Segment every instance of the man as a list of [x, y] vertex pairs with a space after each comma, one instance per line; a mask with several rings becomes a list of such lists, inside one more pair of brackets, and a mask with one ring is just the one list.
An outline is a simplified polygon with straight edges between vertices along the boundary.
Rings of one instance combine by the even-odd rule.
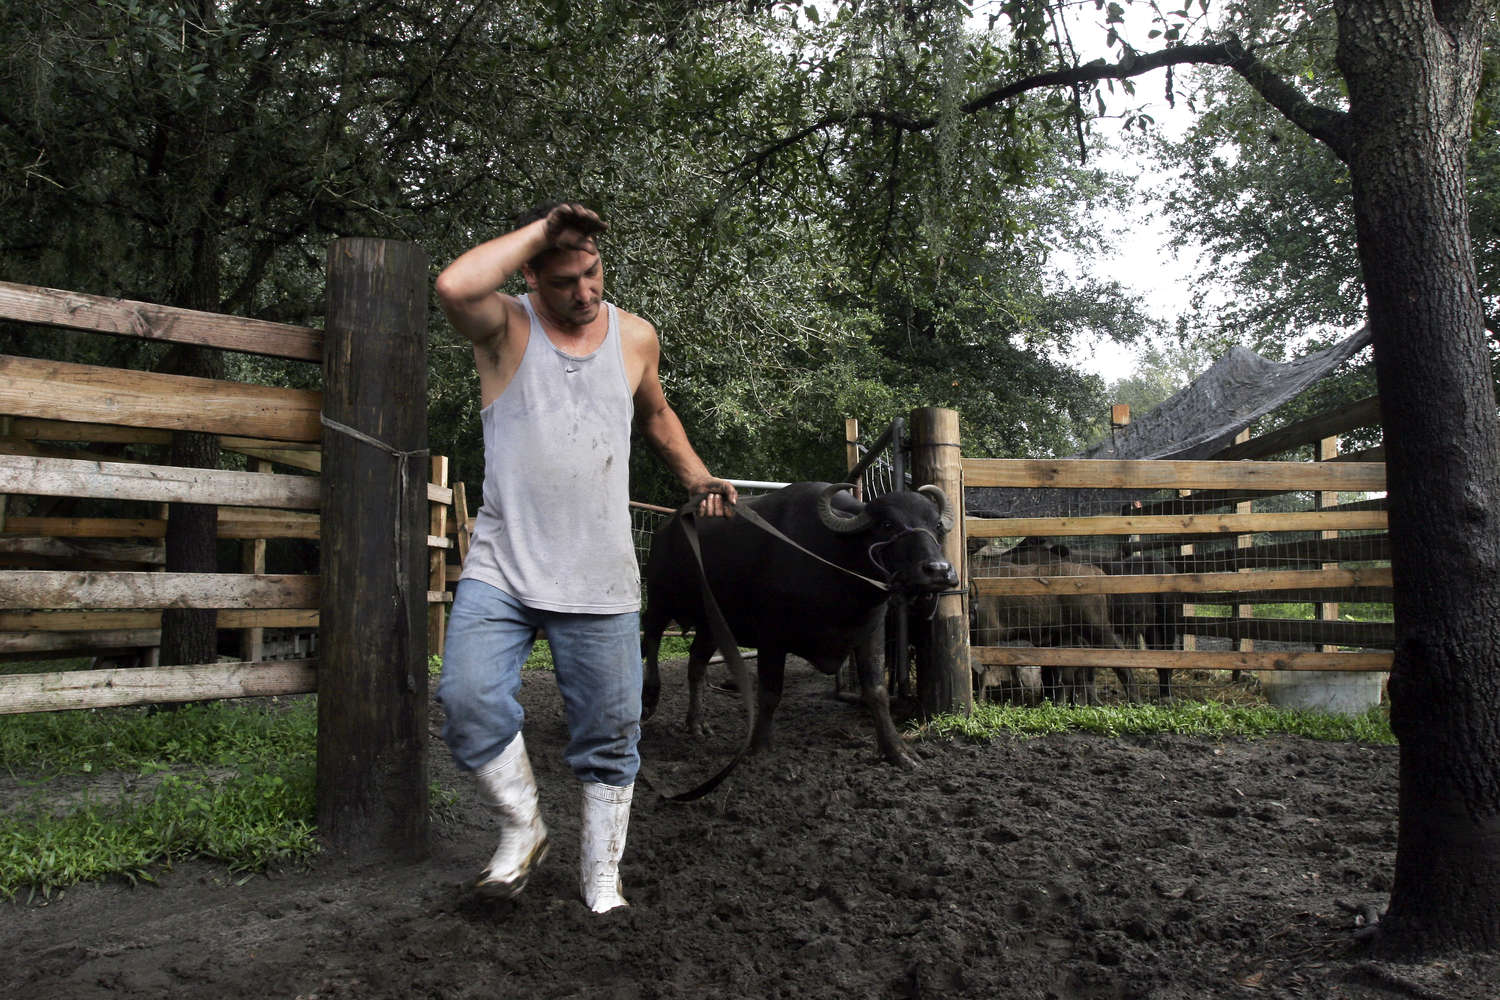
[[[640, 588], [628, 507], [628, 461], [632, 418], [691, 495], [706, 494], [699, 513], [723, 517], [737, 496], [733, 485], [710, 475], [664, 396], [658, 375], [659, 339], [650, 323], [604, 302], [602, 265], [596, 239], [607, 227], [596, 213], [577, 203], [549, 203], [523, 216], [514, 231], [469, 250], [438, 275], [436, 293], [451, 324], [471, 341], [480, 379], [486, 469], [483, 502], [453, 604], [438, 695], [447, 715], [444, 737], [460, 769], [474, 770], [482, 799], [500, 816], [501, 843], [476, 886], [484, 894], [507, 898], [519, 892], [548, 847], [521, 730], [520, 669], [540, 628], [549, 638], [570, 732], [565, 758], [582, 784], [580, 888], [586, 905], [598, 913], [626, 905], [618, 873], [639, 757], [641, 666], [639, 639]], [[514, 298], [497, 290], [519, 269], [530, 292]]]

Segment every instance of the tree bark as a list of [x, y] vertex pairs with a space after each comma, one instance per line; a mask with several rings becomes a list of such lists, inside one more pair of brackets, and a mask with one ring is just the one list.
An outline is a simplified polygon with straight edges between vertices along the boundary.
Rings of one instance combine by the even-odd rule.
[[[196, 186], [179, 194], [188, 224], [182, 249], [188, 255], [176, 273], [170, 304], [205, 311], [221, 309], [218, 217], [223, 208], [222, 172], [216, 162], [208, 105], [177, 122], [181, 135], [180, 154]], [[213, 505], [172, 503], [169, 508], [165, 545], [166, 572], [217, 572], [217, 508]], [[212, 663], [217, 659], [217, 611], [213, 609], [173, 609], [163, 611], [160, 661], [162, 665]], [[220, 350], [189, 345], [174, 345], [162, 360], [162, 371], [216, 380], [224, 378], [224, 360]], [[179, 431], [172, 434], [169, 465], [217, 470], [221, 458], [218, 435]], [[211, 0], [198, 0], [198, 14], [203, 24], [213, 26], [217, 18]], [[204, 51], [210, 81], [216, 73], [213, 59]]]
[[1396, 652], [1390, 682], [1392, 724], [1400, 743], [1399, 833], [1394, 886], [1377, 945], [1385, 954], [1407, 956], [1500, 948], [1500, 679], [1500, 437], [1468, 227], [1465, 163], [1478, 83], [1485, 4], [1397, 0], [1339, 0], [1338, 63], [1350, 91], [1349, 165], [1384, 425], [1395, 594]]

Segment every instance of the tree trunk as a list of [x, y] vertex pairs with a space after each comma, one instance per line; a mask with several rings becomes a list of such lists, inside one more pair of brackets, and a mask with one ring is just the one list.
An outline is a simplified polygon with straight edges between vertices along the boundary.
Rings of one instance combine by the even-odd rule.
[[[180, 122], [188, 172], [202, 188], [179, 193], [191, 221], [182, 250], [188, 255], [176, 273], [170, 304], [198, 310], [217, 311], [221, 308], [218, 220], [225, 195], [213, 187], [220, 176], [210, 138], [209, 113], [206, 108]], [[174, 503], [169, 506], [164, 555], [166, 572], [217, 572], [217, 508], [213, 505]], [[159, 661], [163, 665], [212, 663], [217, 659], [217, 611], [213, 609], [172, 609], [163, 610]], [[168, 373], [221, 380], [225, 373], [222, 353], [215, 349], [175, 343], [162, 360], [160, 368]], [[169, 465], [217, 470], [221, 456], [218, 435], [179, 431], [172, 434]], [[214, 9], [209, 0], [199, 0], [199, 14], [209, 26], [214, 23]], [[206, 57], [212, 79], [214, 67]]]
[[1365, 281], [1384, 425], [1395, 593], [1396, 654], [1390, 682], [1392, 724], [1400, 743], [1399, 833], [1394, 886], [1377, 947], [1389, 955], [1413, 956], [1460, 949], [1500, 949], [1500, 673], [1500, 511], [1500, 438], [1469, 234], [1465, 162], [1479, 77], [1484, 3], [1413, 3], [1408, 0], [1340, 0], [1338, 62], [1349, 89], [1351, 137], [1349, 156], [1360, 257]]
[[[216, 553], [217, 533], [217, 506], [212, 504], [171, 503], [169, 507], [167, 528], [164, 543], [166, 572], [218, 573]], [[217, 656], [217, 611], [213, 609], [167, 608], [162, 613], [160, 660], [161, 665], [213, 663]], [[172, 434], [168, 464], [173, 466], [218, 469], [220, 453], [218, 437], [213, 434], [179, 431]], [[222, 378], [223, 360], [218, 350], [193, 346], [170, 352], [162, 367], [173, 373], [208, 378]]]

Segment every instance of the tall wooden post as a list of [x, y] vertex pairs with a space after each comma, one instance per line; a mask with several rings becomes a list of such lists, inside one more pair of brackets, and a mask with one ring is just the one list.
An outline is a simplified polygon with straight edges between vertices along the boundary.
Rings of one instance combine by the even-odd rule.
[[963, 592], [967, 583], [966, 550], [963, 526], [965, 513], [958, 414], [950, 409], [931, 407], [912, 410], [910, 420], [913, 484], [918, 485], [932, 484], [941, 488], [948, 498], [955, 525], [944, 541], [944, 557], [955, 567], [959, 580], [958, 592], [940, 597], [931, 628], [931, 640], [919, 647], [916, 667], [918, 696], [922, 712], [928, 715], [945, 712], [971, 713], [973, 707], [968, 618]]
[[[1316, 461], [1331, 461], [1336, 459], [1339, 453], [1339, 437], [1335, 435], [1321, 439], [1316, 446]], [[1319, 602], [1314, 605], [1315, 618], [1326, 621], [1339, 621], [1339, 602]], [[1318, 496], [1317, 506], [1321, 508], [1337, 507], [1340, 494], [1336, 491], [1321, 491]], [[1319, 537], [1325, 540], [1338, 538], [1340, 533], [1336, 530], [1322, 530]], [[1322, 652], [1337, 652], [1338, 646], [1334, 644], [1325, 644], [1320, 647]], [[1321, 569], [1335, 569], [1339, 567], [1338, 562], [1326, 562], [1321, 564]]]
[[[855, 418], [845, 418], [846, 471], [852, 471], [859, 461], [860, 457], [858, 441], [859, 433], [859, 421]], [[855, 481], [853, 494], [856, 499], [864, 500], [862, 483]]]
[[420, 857], [427, 851], [428, 820], [426, 616], [427, 570], [426, 318], [428, 257], [417, 245], [395, 241], [354, 237], [334, 241], [329, 250], [323, 400], [320, 639], [318, 678], [317, 814], [320, 834], [328, 848], [358, 856]]

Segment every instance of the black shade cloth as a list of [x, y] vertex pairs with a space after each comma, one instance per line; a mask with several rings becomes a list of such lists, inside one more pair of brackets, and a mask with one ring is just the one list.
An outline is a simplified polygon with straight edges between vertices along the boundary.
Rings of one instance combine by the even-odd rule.
[[[1239, 432], [1263, 415], [1292, 400], [1371, 343], [1369, 328], [1364, 327], [1333, 347], [1284, 363], [1270, 361], [1242, 346], [1233, 347], [1198, 378], [1158, 406], [1080, 454], [1066, 457], [1082, 459], [1207, 459], [1229, 446]], [[1084, 512], [1101, 514], [1123, 509], [1150, 493], [1138, 490], [1070, 490], [997, 487], [967, 487], [964, 492], [968, 514], [981, 517], [1042, 517]]]

